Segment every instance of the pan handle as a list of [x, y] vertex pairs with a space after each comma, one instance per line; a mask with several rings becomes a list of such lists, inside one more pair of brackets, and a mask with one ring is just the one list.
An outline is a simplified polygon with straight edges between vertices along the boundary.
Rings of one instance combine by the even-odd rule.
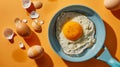
[[98, 57], [97, 58], [97, 59], [105, 62], [112, 67], [120, 67], [120, 62], [119, 62], [111, 56], [107, 48], [105, 46], [104, 48], [104, 52]]

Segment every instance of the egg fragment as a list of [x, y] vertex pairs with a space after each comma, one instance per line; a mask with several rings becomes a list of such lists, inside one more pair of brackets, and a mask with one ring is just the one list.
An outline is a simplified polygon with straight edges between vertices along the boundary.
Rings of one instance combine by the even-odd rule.
[[83, 32], [81, 25], [76, 22], [72, 21], [68, 21], [70, 22], [65, 22], [65, 23], [62, 30], [63, 30], [63, 32], [67, 39], [68, 38], [70, 40], [76, 40], [82, 36]]
[[22, 0], [22, 2], [23, 8], [27, 9], [28, 8], [31, 6], [31, 1], [29, 0]]
[[27, 19], [23, 19], [22, 22], [27, 23], [29, 21]]
[[42, 7], [42, 3], [39, 1], [33, 1], [34, 6], [36, 9], [40, 9]]
[[34, 59], [38, 59], [42, 57], [44, 53], [44, 51], [43, 47], [42, 47], [38, 45], [33, 45], [35, 46], [30, 47], [28, 50], [27, 54], [29, 58]]
[[120, 0], [104, 0], [104, 4], [107, 9], [115, 11], [113, 10], [117, 10], [120, 9]]
[[39, 17], [39, 14], [35, 11], [33, 11], [30, 13], [30, 17], [33, 19], [34, 19]]
[[44, 24], [44, 21], [42, 20], [41, 19], [39, 23], [42, 25]]
[[10, 40], [13, 39], [14, 33], [12, 29], [8, 28], [7, 27], [4, 31], [4, 35], [6, 39]]
[[42, 31], [42, 28], [40, 23], [38, 22], [32, 22], [32, 26], [35, 31], [40, 32]]
[[25, 45], [21, 42], [19, 42], [19, 47], [22, 49], [26, 48], [25, 47]]

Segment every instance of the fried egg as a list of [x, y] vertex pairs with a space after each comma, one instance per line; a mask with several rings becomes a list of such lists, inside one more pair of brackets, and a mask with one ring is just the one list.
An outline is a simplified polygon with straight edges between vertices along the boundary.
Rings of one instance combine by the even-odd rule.
[[75, 56], [79, 55], [84, 52], [87, 48], [89, 48], [93, 46], [96, 40], [95, 39], [95, 27], [92, 21], [85, 16], [85, 15], [75, 12], [62, 12], [58, 18], [57, 17], [56, 24], [56, 36], [62, 49], [64, 53], [71, 56]]

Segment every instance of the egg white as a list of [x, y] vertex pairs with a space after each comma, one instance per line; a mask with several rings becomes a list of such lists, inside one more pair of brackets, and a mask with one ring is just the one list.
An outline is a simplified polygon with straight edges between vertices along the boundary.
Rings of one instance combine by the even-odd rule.
[[[61, 46], [63, 51], [64, 51], [64, 53], [69, 55], [72, 56], [80, 54], [86, 49], [89, 48], [94, 45], [95, 41], [95, 27], [92, 21], [87, 18], [86, 16], [79, 13], [73, 12], [65, 12], [61, 13], [61, 15], [57, 18], [56, 25], [56, 36]], [[82, 37], [81, 37], [77, 40], [76, 41], [72, 41], [66, 38], [63, 33], [62, 30], [63, 25], [68, 21], [74, 21], [78, 23], [82, 26], [83, 30], [83, 33]]]

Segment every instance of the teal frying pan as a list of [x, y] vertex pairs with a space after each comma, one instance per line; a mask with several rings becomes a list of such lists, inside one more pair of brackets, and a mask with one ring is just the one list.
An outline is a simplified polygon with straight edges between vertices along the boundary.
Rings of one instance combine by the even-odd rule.
[[[51, 46], [56, 53], [62, 58], [65, 60], [73, 62], [79, 62], [86, 61], [96, 56], [101, 49], [105, 49], [104, 50], [100, 56], [96, 57], [96, 59], [101, 60], [105, 62], [111, 66], [114, 67], [120, 67], [120, 63], [111, 56], [108, 50], [104, 44], [106, 33], [104, 24], [102, 20], [98, 14], [96, 12], [89, 8], [85, 6], [79, 5], [73, 5], [65, 7], [64, 8], [60, 10], [55, 14], [50, 22], [48, 32], [49, 41], [51, 45]], [[92, 47], [88, 49], [86, 49], [85, 54], [79, 57], [72, 57], [67, 55], [63, 52], [61, 47], [56, 37], [56, 32], [55, 34], [56, 30], [56, 27], [55, 29], [56, 25], [56, 20], [61, 13], [62, 12], [66, 11], [64, 12], [68, 11], [68, 12], [70, 11], [77, 12], [81, 13], [85, 15], [95, 24], [96, 30], [95, 39], [96, 37], [96, 42], [93, 47]]]

